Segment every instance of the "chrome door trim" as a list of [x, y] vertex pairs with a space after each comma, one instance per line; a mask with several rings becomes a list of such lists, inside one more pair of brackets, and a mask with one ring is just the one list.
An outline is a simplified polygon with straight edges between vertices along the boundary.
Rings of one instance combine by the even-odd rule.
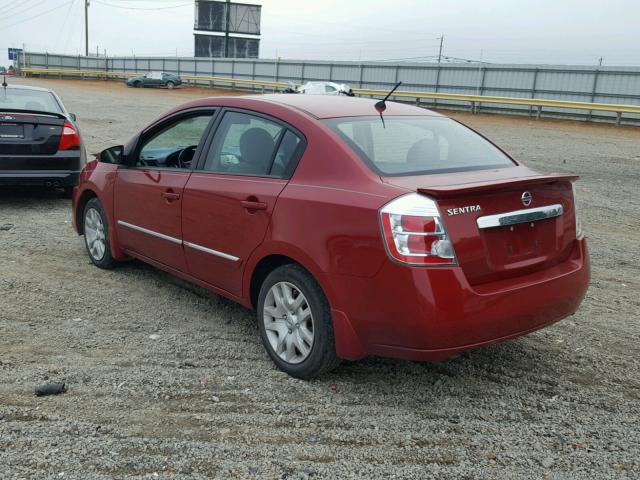
[[477, 218], [477, 226], [481, 229], [513, 225], [523, 223], [533, 222], [544, 219], [557, 217], [563, 215], [563, 207], [559, 204], [552, 205], [497, 214]]
[[186, 241], [173, 237], [136, 225], [120, 220], [116, 222], [123, 226], [149, 235], [166, 240], [173, 243], [186, 246], [199, 251], [235, 262], [240, 258], [235, 256]]
[[149, 235], [166, 240], [173, 243], [181, 245], [183, 243], [182, 240], [160, 233], [152, 230], [129, 223], [118, 219], [117, 223], [120, 225]]
[[215, 256], [223, 258], [235, 262], [239, 260], [239, 257], [234, 256], [229, 254], [212, 249], [196, 244], [187, 241], [183, 241], [184, 246]]

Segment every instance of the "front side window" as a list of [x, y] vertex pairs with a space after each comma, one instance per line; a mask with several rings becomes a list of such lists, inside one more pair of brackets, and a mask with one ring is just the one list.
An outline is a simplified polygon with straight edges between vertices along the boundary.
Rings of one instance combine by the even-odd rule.
[[384, 125], [380, 117], [350, 117], [330, 119], [323, 121], [344, 139], [376, 173], [385, 176], [414, 175], [506, 167], [515, 165], [511, 159], [489, 142], [468, 128], [450, 119], [443, 117], [419, 116], [390, 116], [384, 118]]
[[144, 139], [137, 159], [136, 166], [143, 167], [177, 168], [189, 169], [196, 150], [211, 119], [213, 112], [207, 112], [181, 118], [168, 125], [148, 138]]
[[291, 160], [299, 152], [300, 138], [295, 134], [280, 124], [258, 116], [240, 112], [227, 112], [220, 123], [209, 151], [203, 168], [207, 171], [239, 175], [282, 176], [286, 174]]

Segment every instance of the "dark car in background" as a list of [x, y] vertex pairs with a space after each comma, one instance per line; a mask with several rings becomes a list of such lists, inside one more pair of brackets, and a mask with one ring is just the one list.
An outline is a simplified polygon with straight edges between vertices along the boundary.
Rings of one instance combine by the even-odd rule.
[[36, 87], [8, 85], [5, 80], [0, 88], [0, 186], [9, 185], [40, 186], [63, 189], [66, 196], [71, 196], [73, 188], [78, 185], [80, 172], [86, 162], [86, 153], [76, 122], [76, 116], [67, 111], [59, 97], [52, 90]]
[[129, 78], [126, 83], [129, 87], [164, 87], [171, 89], [182, 84], [180, 76], [171, 73], [163, 72], [150, 72], [144, 75]]

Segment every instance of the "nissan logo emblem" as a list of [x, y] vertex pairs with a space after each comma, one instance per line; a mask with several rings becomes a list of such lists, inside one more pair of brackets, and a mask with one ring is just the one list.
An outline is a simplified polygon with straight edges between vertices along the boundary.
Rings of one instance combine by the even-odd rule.
[[526, 191], [522, 193], [521, 197], [521, 201], [524, 206], [528, 206], [531, 204], [532, 200], [532, 196], [530, 192], [528, 191]]

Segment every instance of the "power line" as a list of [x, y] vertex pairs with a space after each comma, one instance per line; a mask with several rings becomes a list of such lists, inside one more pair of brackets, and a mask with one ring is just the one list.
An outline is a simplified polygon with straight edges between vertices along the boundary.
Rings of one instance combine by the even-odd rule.
[[59, 9], [70, 4], [73, 1], [71, 0], [55, 7], [40, 13], [31, 17], [26, 18], [12, 24], [7, 25], [3, 25], [2, 28], [10, 28], [12, 27], [42, 16]]
[[[29, 12], [33, 9], [41, 5], [47, 1], [45, 0], [36, 0], [37, 3], [32, 5], [23, 3], [17, 10], [8, 10], [8, 15], [3, 15], [3, 20], [4, 20]], [[20, 7], [27, 7], [21, 10]]]
[[[66, 31], [65, 28], [67, 25], [68, 19], [69, 21], [71, 11], [76, 0], [72, 0], [68, 10], [65, 16], [60, 32], [55, 44], [56, 48], [58, 47], [58, 44], [64, 35]], [[66, 52], [66, 48], [65, 46], [65, 50]]]
[[106, 6], [116, 8], [131, 10], [164, 10], [169, 9], [178, 8], [189, 5], [194, 5], [190, 2], [188, 3], [184, 3], [176, 5], [160, 7], [131, 7], [113, 4], [108, 3], [97, 0], [93, 0], [97, 3]]

